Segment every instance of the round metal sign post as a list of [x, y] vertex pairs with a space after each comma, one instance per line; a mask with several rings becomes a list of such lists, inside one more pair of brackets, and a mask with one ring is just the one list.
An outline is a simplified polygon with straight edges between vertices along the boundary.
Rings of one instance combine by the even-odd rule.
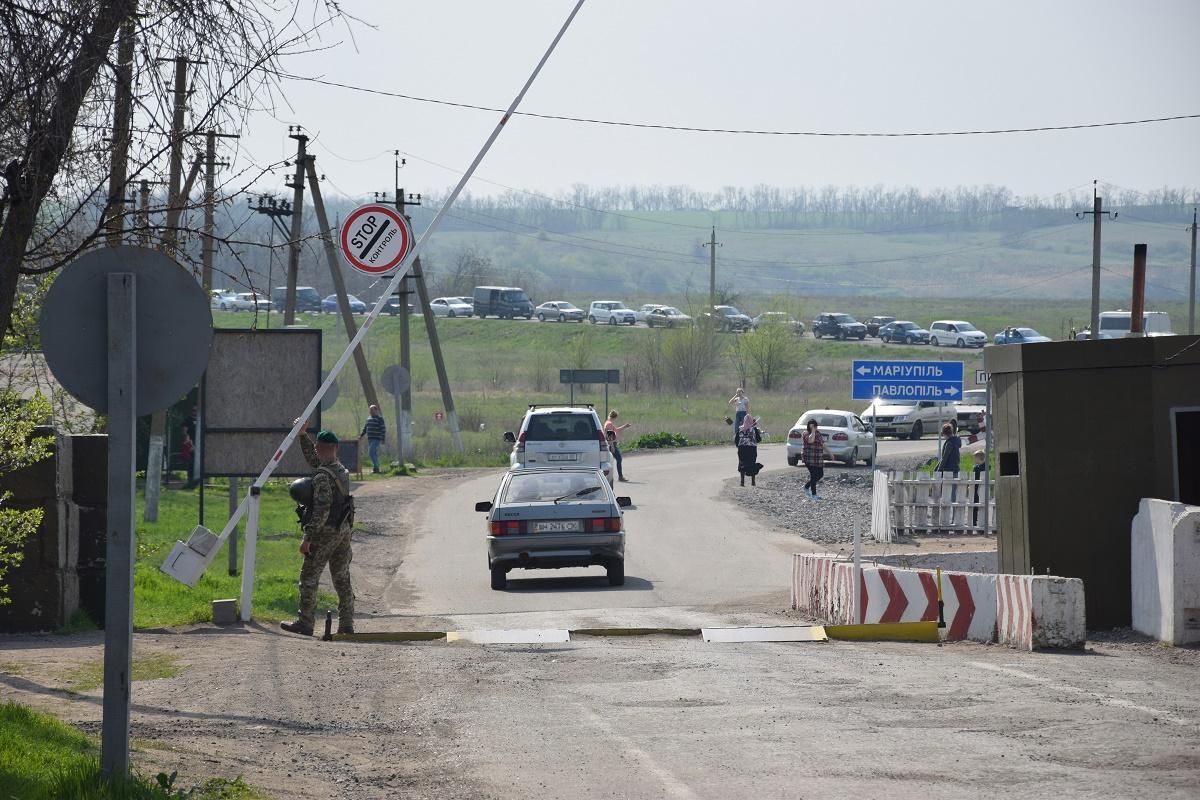
[[173, 260], [158, 252], [136, 247], [116, 247], [87, 252], [64, 269], [52, 285], [41, 311], [40, 330], [46, 360], [59, 383], [85, 404], [107, 414], [109, 436], [106, 549], [106, 584], [101, 756], [103, 773], [112, 776], [129, 772], [129, 722], [131, 694], [136, 418], [168, 407], [193, 387], [206, 368], [213, 329], [207, 296], [196, 280]]
[[381, 204], [367, 204], [353, 210], [341, 226], [340, 243], [344, 258], [356, 270], [371, 275], [378, 275], [388, 272], [400, 264], [413, 246], [414, 239], [410, 225], [405, 217], [397, 210]]

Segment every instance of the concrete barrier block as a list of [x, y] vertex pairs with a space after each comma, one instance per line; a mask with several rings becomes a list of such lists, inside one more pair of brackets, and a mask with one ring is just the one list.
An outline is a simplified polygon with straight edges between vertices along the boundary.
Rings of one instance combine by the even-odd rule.
[[220, 599], [212, 601], [212, 620], [215, 625], [229, 625], [237, 622], [237, 599]]
[[1047, 648], [1082, 648], [1086, 639], [1086, 625], [1083, 583], [1081, 579], [1052, 576], [1000, 575], [997, 579], [997, 642], [1023, 650]]
[[1131, 535], [1131, 583], [1132, 625], [1135, 630], [1164, 642], [1179, 645], [1200, 642], [1200, 507], [1144, 497], [1140, 502], [1138, 514], [1134, 518]]

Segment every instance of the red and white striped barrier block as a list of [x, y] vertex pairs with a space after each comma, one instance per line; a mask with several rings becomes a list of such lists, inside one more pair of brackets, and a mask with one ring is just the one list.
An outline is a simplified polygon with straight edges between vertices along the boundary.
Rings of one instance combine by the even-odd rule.
[[[936, 571], [899, 569], [869, 566], [863, 569], [860, 605], [863, 623], [880, 623], [930, 621], [938, 620], [938, 592]], [[941, 576], [943, 606], [947, 640], [995, 641], [996, 627], [996, 577], [991, 575], [967, 573], [943, 572]]]
[[1025, 650], [1044, 648], [1082, 648], [1086, 638], [1086, 630], [1083, 581], [1079, 579], [1047, 576], [999, 575], [997, 579], [997, 639], [999, 643]]

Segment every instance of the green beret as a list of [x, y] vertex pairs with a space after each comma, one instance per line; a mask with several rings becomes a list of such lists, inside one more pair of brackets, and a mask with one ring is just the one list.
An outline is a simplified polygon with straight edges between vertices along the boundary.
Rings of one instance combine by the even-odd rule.
[[318, 442], [329, 444], [338, 444], [339, 442], [338, 437], [332, 431], [324, 430], [319, 432], [316, 438]]

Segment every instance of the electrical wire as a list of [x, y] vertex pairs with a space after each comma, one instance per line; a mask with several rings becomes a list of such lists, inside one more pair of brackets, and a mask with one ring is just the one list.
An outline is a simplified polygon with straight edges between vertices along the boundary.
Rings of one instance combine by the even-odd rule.
[[[637, 122], [580, 117], [524, 111], [517, 111], [514, 115], [541, 119], [630, 128], [706, 133], [750, 135], [849, 138], [895, 138], [994, 135], [1089, 129], [1137, 125], [1195, 119], [1200, 119], [1200, 114], [1187, 114], [1130, 120], [1016, 128], [892, 132], [880, 131], [822, 131], [800, 130], [796, 131], [705, 127], [670, 124]], [[308, 82], [363, 93], [443, 106], [504, 114], [506, 110], [481, 105], [412, 95], [386, 90], [351, 85], [319, 78], [280, 72], [279, 77]]]

